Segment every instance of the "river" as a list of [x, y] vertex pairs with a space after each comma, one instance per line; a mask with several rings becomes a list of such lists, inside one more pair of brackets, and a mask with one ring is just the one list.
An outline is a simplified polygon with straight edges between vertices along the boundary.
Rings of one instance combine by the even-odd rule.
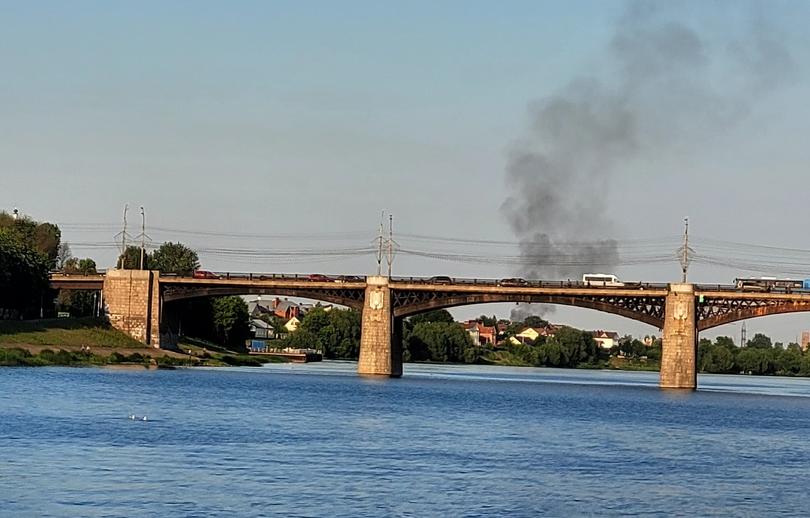
[[[627, 515], [650, 516], [800, 516], [809, 514], [810, 379], [700, 375], [698, 392], [670, 392], [657, 389], [657, 373], [465, 366], [406, 365], [402, 379], [369, 379], [356, 376], [354, 363], [325, 362], [318, 364], [273, 364], [258, 368], [235, 368], [129, 371], [86, 368], [0, 368], [0, 516], [106, 517], [111, 516], [532, 516]], [[129, 419], [129, 415], [148, 416], [146, 421]]]

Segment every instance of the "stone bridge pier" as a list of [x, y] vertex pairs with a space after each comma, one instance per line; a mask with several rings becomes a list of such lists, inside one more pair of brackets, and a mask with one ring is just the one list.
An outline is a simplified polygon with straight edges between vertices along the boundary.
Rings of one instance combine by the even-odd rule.
[[665, 303], [664, 323], [662, 337], [662, 351], [659, 384], [661, 388], [672, 389], [697, 389], [697, 371], [696, 360], [697, 338], [696, 306], [694, 284], [670, 284]]
[[160, 332], [161, 302], [158, 271], [138, 270], [109, 270], [104, 277], [103, 296], [106, 312], [113, 327], [124, 332], [136, 340], [156, 348], [160, 346]]
[[402, 318], [395, 318], [393, 314], [391, 291], [388, 284], [388, 278], [381, 276], [368, 276], [362, 315], [361, 339], [358, 368], [359, 375], [376, 375], [398, 377], [402, 376]]

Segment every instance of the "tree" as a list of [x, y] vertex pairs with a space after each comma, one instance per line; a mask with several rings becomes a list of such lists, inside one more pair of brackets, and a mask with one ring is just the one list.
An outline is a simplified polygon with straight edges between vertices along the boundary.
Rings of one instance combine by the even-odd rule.
[[244, 341], [249, 335], [249, 315], [247, 305], [243, 299], [237, 296], [215, 297], [212, 302], [214, 329], [220, 342], [228, 346], [234, 347], [238, 349], [245, 349]]
[[43, 255], [49, 269], [56, 267], [61, 237], [61, 232], [57, 225], [49, 223], [40, 223], [26, 216], [14, 217], [5, 212], [0, 212], [0, 230], [4, 231], [22, 243]]
[[727, 336], [718, 336], [715, 341], [716, 345], [724, 347], [730, 350], [733, 350], [737, 348], [732, 338]]
[[471, 362], [477, 360], [478, 354], [468, 333], [456, 322], [418, 322], [414, 326], [407, 345], [412, 361], [463, 362]]
[[[314, 308], [308, 312], [302, 321], [301, 326], [284, 341], [284, 346], [300, 348], [314, 348], [322, 350], [325, 357], [331, 359], [358, 359], [359, 351], [361, 327], [361, 316], [357, 310], [333, 308], [327, 312], [324, 308]], [[301, 345], [304, 341], [307, 345]]]
[[752, 339], [748, 341], [747, 346], [753, 348], [764, 349], [768, 349], [772, 348], [772, 344], [771, 339], [767, 336], [761, 333], [756, 333]]
[[[124, 253], [119, 256], [117, 264], [118, 264], [119, 268], [126, 269], [140, 269], [141, 255], [141, 247], [133, 245], [128, 245], [126, 248]], [[144, 260], [143, 269], [150, 269], [150, 257], [148, 253], [144, 251]]]
[[736, 363], [738, 367], [742, 372], [754, 374], [773, 374], [775, 370], [775, 359], [773, 355], [774, 350], [761, 347], [747, 347], [740, 350], [736, 358]]
[[90, 258], [80, 259], [72, 257], [64, 263], [63, 271], [70, 274], [91, 275], [97, 273], [96, 264], [94, 260]]
[[45, 255], [48, 261], [49, 268], [55, 268], [60, 246], [61, 234], [60, 230], [56, 225], [49, 223], [41, 223], [36, 226], [34, 233], [34, 240], [35, 248]]
[[560, 366], [563, 360], [562, 350], [558, 341], [553, 339], [548, 341], [539, 348], [535, 364], [539, 366], [543, 366], [556, 367]]
[[43, 298], [48, 287], [48, 274], [49, 266], [47, 258], [13, 232], [6, 229], [0, 228], [0, 318], [19, 318], [25, 315], [36, 315], [43, 302]]
[[[67, 310], [73, 316], [91, 316], [95, 314], [98, 294], [95, 290], [61, 290], [57, 298], [57, 303], [63, 310]], [[95, 260], [90, 258], [80, 259], [71, 256], [64, 264], [62, 270], [66, 273], [70, 274], [89, 275], [97, 273]]]
[[732, 372], [734, 367], [734, 356], [730, 349], [722, 345], [714, 344], [709, 340], [705, 341], [701, 340], [701, 347], [698, 368], [701, 372], [718, 373], [725, 373]]
[[415, 325], [420, 323], [441, 322], [447, 323], [454, 322], [453, 316], [447, 311], [443, 309], [423, 313], [410, 317], [411, 323]]
[[801, 369], [802, 354], [799, 348], [790, 347], [791, 343], [787, 349], [782, 351], [778, 351], [779, 355], [776, 360], [776, 370], [778, 374], [787, 375], [795, 375], [799, 373]]
[[592, 363], [596, 361], [598, 357], [598, 347], [590, 333], [569, 327], [563, 327], [557, 332], [552, 340], [559, 344], [561, 352], [561, 366], [574, 367], [583, 363]]
[[68, 260], [72, 258], [71, 248], [67, 242], [62, 242], [64, 243], [60, 243], [57, 253], [56, 260], [56, 269], [63, 270], [65, 265]]
[[162, 273], [170, 273], [185, 276], [189, 276], [196, 270], [200, 268], [199, 258], [196, 252], [180, 243], [167, 242], [163, 244], [151, 254], [149, 266], [150, 269], [158, 270]]
[[491, 317], [487, 317], [486, 315], [480, 315], [477, 320], [479, 322], [488, 327], [496, 326], [497, 324], [497, 319], [495, 315]]
[[532, 315], [525, 318], [523, 322], [523, 326], [527, 327], [538, 328], [543, 328], [547, 327], [548, 323], [549, 322], [536, 315]]

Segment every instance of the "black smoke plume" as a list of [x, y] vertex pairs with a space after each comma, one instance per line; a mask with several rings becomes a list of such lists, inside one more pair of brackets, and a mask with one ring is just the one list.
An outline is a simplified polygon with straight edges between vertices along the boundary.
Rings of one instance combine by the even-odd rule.
[[[783, 85], [793, 74], [793, 59], [772, 28], [760, 18], [753, 17], [745, 30], [732, 40], [718, 41], [676, 18], [670, 3], [632, 2], [616, 24], [610, 43], [596, 62], [605, 66], [600, 74], [584, 74], [569, 81], [562, 90], [529, 104], [530, 126], [527, 136], [511, 148], [506, 169], [506, 183], [511, 194], [501, 208], [518, 240], [525, 266], [518, 274], [531, 279], [563, 280], [580, 278], [583, 273], [613, 273], [621, 261], [607, 202], [612, 199], [611, 184], [624, 165], [639, 157], [662, 156], [685, 140], [694, 143], [727, 129], [744, 117], [758, 97]], [[739, 11], [740, 3], [723, 4], [723, 13]]]

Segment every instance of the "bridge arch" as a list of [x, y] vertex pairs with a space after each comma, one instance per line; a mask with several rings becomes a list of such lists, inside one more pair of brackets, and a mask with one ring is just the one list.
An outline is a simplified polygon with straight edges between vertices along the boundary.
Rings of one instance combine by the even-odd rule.
[[653, 326], [659, 329], [663, 329], [664, 315], [664, 296], [619, 297], [601, 296], [570, 296], [526, 294], [500, 294], [496, 293], [466, 294], [457, 293], [443, 297], [414, 301], [397, 306], [396, 301], [394, 307], [394, 317], [406, 317], [432, 310], [486, 303], [518, 302], [552, 304], [579, 307], [614, 314], [645, 323]]
[[266, 295], [289, 296], [309, 299], [336, 304], [358, 310], [362, 310], [364, 295], [364, 290], [318, 290], [299, 288], [236, 287], [223, 287], [201, 286], [200, 287], [178, 288], [167, 287], [163, 289], [162, 299], [165, 303], [198, 298], [228, 296], [237, 295]]
[[810, 302], [798, 301], [790, 301], [787, 303], [768, 303], [756, 306], [741, 307], [711, 314], [711, 310], [708, 311], [704, 308], [699, 308], [698, 329], [699, 332], [723, 325], [745, 320], [773, 315], [785, 314], [803, 312], [810, 312]]

